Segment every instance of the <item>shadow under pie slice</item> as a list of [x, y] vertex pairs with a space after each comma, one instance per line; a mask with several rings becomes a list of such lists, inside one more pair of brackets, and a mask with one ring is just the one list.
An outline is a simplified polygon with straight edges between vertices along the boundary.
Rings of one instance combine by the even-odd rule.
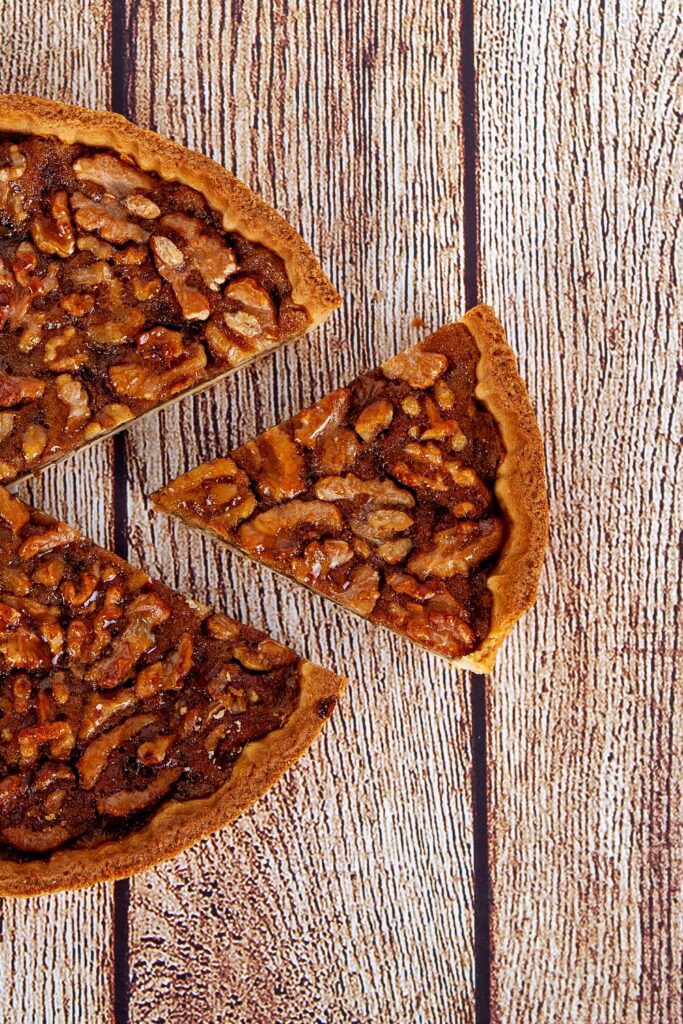
[[300, 335], [325, 320], [340, 300], [309, 248], [283, 219], [219, 164], [110, 113], [83, 109], [29, 96], [0, 95], [0, 481], [9, 482], [75, 450], [181, 395], [204, 387], [262, 353]]
[[346, 681], [298, 657], [295, 653], [251, 627], [196, 604], [81, 536], [76, 530], [24, 505], [0, 486], [0, 895], [25, 895], [77, 887], [133, 873], [174, 854], [227, 823], [263, 793], [310, 744], [328, 718]]
[[151, 497], [156, 507], [210, 531], [247, 554], [372, 621], [383, 624], [424, 647], [471, 669], [490, 671], [498, 648], [520, 615], [533, 603], [546, 544], [548, 513], [541, 438], [527, 394], [501, 326], [490, 308], [479, 305], [451, 324], [239, 448], [176, 479]]

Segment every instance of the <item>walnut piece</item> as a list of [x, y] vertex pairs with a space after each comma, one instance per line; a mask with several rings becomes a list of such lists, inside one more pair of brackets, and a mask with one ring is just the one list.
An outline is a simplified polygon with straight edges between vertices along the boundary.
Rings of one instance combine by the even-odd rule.
[[186, 261], [182, 251], [167, 237], [155, 235], [151, 238], [150, 244], [156, 266], [160, 276], [170, 283], [185, 320], [204, 320], [208, 318], [211, 311], [209, 303], [201, 291], [189, 284], [187, 280], [193, 269]]
[[67, 406], [69, 411], [67, 416], [66, 429], [71, 430], [78, 428], [87, 420], [90, 414], [90, 409], [88, 395], [82, 384], [67, 374], [61, 374], [54, 380], [59, 399]]
[[91, 157], [82, 157], [74, 162], [73, 169], [78, 179], [91, 181], [101, 186], [108, 195], [118, 198], [128, 195], [136, 189], [149, 190], [154, 187], [155, 180], [139, 169], [109, 154], [102, 153]]
[[366, 443], [373, 440], [381, 433], [389, 427], [393, 419], [394, 412], [391, 403], [383, 398], [365, 407], [357, 418], [355, 425], [355, 430]]
[[397, 355], [384, 362], [381, 367], [382, 371], [388, 379], [405, 381], [409, 386], [418, 389], [425, 389], [432, 386], [445, 371], [448, 365], [448, 358], [441, 353], [429, 352], [419, 348], [414, 348]]
[[0, 408], [11, 408], [36, 399], [43, 396], [46, 386], [46, 382], [33, 377], [15, 376], [4, 374], [0, 376]]
[[51, 196], [49, 206], [50, 212], [49, 216], [39, 213], [35, 215], [31, 225], [31, 232], [35, 245], [41, 252], [55, 254], [64, 258], [71, 255], [75, 249], [75, 238], [69, 210], [68, 197], [66, 191], [58, 191]]
[[294, 499], [283, 504], [264, 511], [241, 525], [238, 531], [239, 542], [247, 550], [256, 554], [283, 555], [298, 548], [302, 541], [313, 534], [316, 539], [326, 535], [340, 532], [343, 524], [341, 516], [333, 504], [323, 501], [305, 501]]
[[211, 290], [217, 291], [226, 278], [237, 270], [237, 264], [232, 251], [212, 228], [198, 220], [179, 213], [163, 215], [159, 223], [162, 228], [174, 231], [181, 237], [185, 254]]
[[415, 503], [413, 496], [409, 491], [399, 487], [387, 478], [381, 479], [362, 480], [352, 472], [344, 476], [330, 476], [319, 479], [315, 486], [316, 497], [329, 501], [337, 501], [342, 500], [354, 502], [365, 501], [377, 506], [401, 507], [406, 508], [413, 507]]
[[306, 481], [304, 461], [295, 443], [281, 427], [274, 427], [255, 440], [243, 446], [235, 455], [239, 462], [248, 472], [254, 480], [256, 488], [261, 496], [278, 501], [298, 495], [306, 488]]
[[415, 553], [408, 562], [408, 570], [422, 579], [432, 576], [445, 579], [458, 574], [466, 574], [499, 549], [503, 539], [503, 526], [500, 520], [491, 519], [477, 522], [460, 522], [453, 526], [436, 532], [426, 548]]
[[87, 232], [93, 232], [103, 239], [116, 245], [122, 245], [128, 242], [142, 243], [149, 240], [149, 232], [127, 218], [127, 211], [115, 198], [105, 195], [98, 201], [89, 198], [81, 192], [76, 192], [71, 197], [71, 207], [75, 221], [79, 228]]
[[143, 714], [132, 717], [93, 740], [86, 748], [77, 763], [77, 767], [81, 785], [85, 789], [92, 789], [105, 767], [110, 754], [137, 733], [147, 726], [155, 722], [155, 717], [150, 714]]

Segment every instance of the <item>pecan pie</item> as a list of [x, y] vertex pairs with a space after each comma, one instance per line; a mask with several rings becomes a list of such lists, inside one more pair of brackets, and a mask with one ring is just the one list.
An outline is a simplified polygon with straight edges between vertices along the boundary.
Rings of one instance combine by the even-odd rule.
[[257, 798], [313, 740], [332, 710], [344, 684], [340, 678], [303, 660], [259, 631], [193, 603], [90, 541], [68, 526], [24, 505], [0, 486], [0, 894], [28, 894], [75, 887], [137, 871], [175, 853], [229, 821]]
[[221, 166], [114, 115], [14, 94], [0, 98], [0, 481], [8, 482], [57, 459], [179, 395], [206, 386], [262, 352], [298, 336], [325, 319], [341, 301], [306, 245], [287, 223]]
[[459, 322], [446, 327], [227, 455], [194, 469], [152, 495], [157, 507], [214, 533], [246, 553], [372, 621], [383, 624], [428, 649], [473, 669], [489, 671], [504, 637], [534, 599], [547, 537], [547, 510], [542, 443], [528, 396], [499, 322], [489, 308], [478, 305]]

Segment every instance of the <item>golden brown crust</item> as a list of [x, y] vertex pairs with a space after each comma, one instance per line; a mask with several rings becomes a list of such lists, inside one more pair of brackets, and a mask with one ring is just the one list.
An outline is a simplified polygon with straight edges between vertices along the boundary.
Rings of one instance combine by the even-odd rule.
[[301, 663], [299, 704], [283, 727], [246, 746], [236, 762], [228, 782], [208, 797], [184, 802], [168, 801], [144, 828], [116, 842], [105, 843], [95, 848], [57, 852], [46, 860], [23, 863], [0, 862], [0, 896], [29, 896], [60, 890], [78, 888], [98, 882], [124, 877], [147, 868], [176, 854], [230, 822], [258, 799], [308, 747], [318, 734], [347, 682], [329, 671], [307, 662]]
[[463, 315], [462, 320], [473, 336], [480, 352], [477, 374], [476, 396], [495, 418], [507, 452], [498, 471], [495, 492], [508, 524], [508, 537], [495, 569], [488, 582], [493, 595], [492, 619], [489, 634], [479, 649], [461, 662], [464, 667], [483, 672], [491, 672], [499, 648], [517, 620], [534, 602], [548, 538], [548, 505], [545, 476], [543, 443], [525, 385], [518, 372], [515, 356], [506, 340], [502, 325], [488, 306], [478, 305]]
[[143, 170], [154, 172], [164, 179], [185, 184], [201, 192], [213, 208], [222, 215], [224, 230], [240, 232], [247, 240], [261, 242], [283, 259], [293, 289], [292, 300], [307, 309], [313, 327], [323, 322], [342, 301], [326, 277], [308, 246], [286, 221], [227, 170], [208, 158], [136, 125], [120, 115], [105, 111], [95, 111], [42, 98], [19, 94], [0, 95], [0, 131], [54, 136], [67, 143], [79, 143], [111, 149], [131, 156]]

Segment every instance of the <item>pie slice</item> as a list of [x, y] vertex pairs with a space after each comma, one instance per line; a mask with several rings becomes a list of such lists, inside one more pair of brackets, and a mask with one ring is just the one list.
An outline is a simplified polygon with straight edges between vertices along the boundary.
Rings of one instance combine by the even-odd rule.
[[39, 468], [184, 393], [203, 388], [264, 351], [300, 335], [325, 319], [341, 301], [306, 244], [276, 212], [215, 162], [138, 127], [119, 116], [25, 96], [0, 96], [0, 481], [9, 482]]
[[133, 873], [174, 854], [230, 821], [262, 794], [310, 744], [333, 709], [345, 682], [327, 670], [314, 666], [259, 631], [195, 604], [80, 535], [76, 530], [24, 505], [0, 486], [0, 895], [26, 895], [76, 887]]
[[548, 513], [541, 438], [528, 396], [500, 324], [489, 307], [478, 306], [453, 323], [227, 455], [192, 470], [151, 496], [156, 507], [210, 531], [250, 555], [372, 621], [383, 624], [424, 647], [474, 670], [490, 671], [498, 649], [513, 624], [533, 602], [546, 544]]

